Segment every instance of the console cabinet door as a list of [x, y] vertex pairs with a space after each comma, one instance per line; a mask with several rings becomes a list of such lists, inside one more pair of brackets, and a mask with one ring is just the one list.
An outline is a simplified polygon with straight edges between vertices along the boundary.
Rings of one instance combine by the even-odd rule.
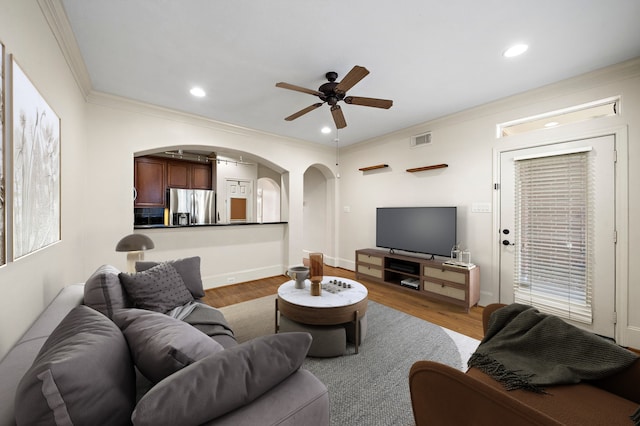
[[136, 157], [134, 160], [134, 188], [135, 192], [134, 207], [165, 207], [165, 190], [166, 164], [165, 160], [145, 157]]
[[384, 258], [380, 256], [371, 255], [365, 252], [356, 252], [356, 276], [366, 276], [366, 278], [375, 278], [379, 280], [383, 280], [383, 270]]

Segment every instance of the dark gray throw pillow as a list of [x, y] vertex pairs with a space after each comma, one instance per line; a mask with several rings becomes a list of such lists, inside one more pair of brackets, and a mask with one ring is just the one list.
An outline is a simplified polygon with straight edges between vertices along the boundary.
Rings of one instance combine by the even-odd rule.
[[138, 309], [125, 309], [116, 312], [113, 317], [113, 321], [120, 327], [128, 343], [135, 364], [143, 375], [154, 383], [159, 381], [190, 364], [212, 354], [224, 350], [220, 344], [192, 326], [184, 322], [160, 313]]
[[194, 300], [192, 295], [186, 287], [182, 279], [174, 267], [167, 263], [163, 262], [145, 271], [133, 274], [123, 273], [119, 273], [119, 278], [127, 293], [133, 300], [135, 307], [163, 313], [167, 312], [178, 306], [181, 306], [189, 302]]
[[101, 265], [87, 280], [84, 287], [84, 304], [93, 308], [111, 318], [114, 310], [131, 307], [131, 302], [127, 296], [123, 288], [118, 275], [120, 271], [112, 265]]
[[73, 309], [54, 330], [44, 344], [32, 365], [20, 381], [15, 397], [15, 412], [17, 425], [47, 424], [52, 425], [93, 425], [98, 424], [119, 425], [128, 424], [135, 404], [135, 374], [128, 347], [124, 337], [116, 325], [104, 315], [85, 305], [80, 305]]
[[[182, 278], [186, 286], [192, 294], [194, 298], [201, 298], [205, 296], [201, 275], [201, 260], [199, 256], [195, 256], [181, 259], [167, 261], [167, 263], [173, 266]], [[148, 261], [138, 261], [135, 266], [137, 272], [141, 272], [151, 268], [159, 264], [158, 262]]]
[[280, 383], [301, 367], [311, 343], [311, 335], [307, 333], [282, 333], [257, 338], [209, 356], [182, 369], [155, 385], [138, 403], [132, 417], [133, 425], [181, 424], [202, 424], [253, 401]]

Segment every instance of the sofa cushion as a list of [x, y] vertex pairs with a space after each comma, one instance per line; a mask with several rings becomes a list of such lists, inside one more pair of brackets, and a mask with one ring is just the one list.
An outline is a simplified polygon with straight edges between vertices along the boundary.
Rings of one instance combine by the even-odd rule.
[[93, 308], [111, 318], [114, 310], [131, 307], [131, 302], [124, 291], [118, 276], [120, 271], [112, 265], [101, 265], [87, 280], [84, 287], [84, 304]]
[[209, 355], [224, 350], [220, 344], [192, 326], [184, 322], [160, 313], [138, 309], [127, 309], [118, 311], [114, 315], [113, 320], [121, 329], [128, 343], [135, 364], [143, 375], [153, 382], [158, 382], [168, 376], [188, 365]]
[[104, 315], [83, 304], [74, 308], [57, 326], [42, 347], [35, 360], [20, 382], [15, 397], [15, 412], [17, 424], [55, 424], [59, 425], [84, 424], [128, 424], [135, 402], [135, 375], [126, 341], [117, 326]]
[[138, 403], [132, 417], [134, 425], [180, 424], [201, 424], [249, 403], [280, 383], [301, 367], [311, 343], [311, 335], [307, 333], [284, 333], [260, 337], [209, 356], [188, 366], [163, 380], [151, 389]]
[[[186, 286], [193, 296], [195, 298], [201, 298], [205, 296], [200, 270], [201, 260], [199, 256], [195, 256], [186, 258], [168, 261], [167, 262], [175, 268], [182, 278]], [[149, 269], [159, 264], [158, 262], [148, 261], [138, 261], [135, 266], [138, 273]]]
[[163, 313], [194, 300], [192, 295], [186, 287], [183, 280], [174, 267], [167, 263], [163, 262], [145, 271], [133, 274], [123, 273], [119, 273], [119, 278], [127, 293], [133, 300], [135, 307]]

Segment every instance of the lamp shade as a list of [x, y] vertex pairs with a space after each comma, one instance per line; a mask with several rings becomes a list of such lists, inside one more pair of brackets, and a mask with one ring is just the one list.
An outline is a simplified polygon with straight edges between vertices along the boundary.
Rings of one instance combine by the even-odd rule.
[[153, 241], [147, 236], [143, 234], [131, 234], [124, 237], [118, 242], [115, 250], [118, 252], [122, 252], [139, 251], [153, 249], [154, 245]]

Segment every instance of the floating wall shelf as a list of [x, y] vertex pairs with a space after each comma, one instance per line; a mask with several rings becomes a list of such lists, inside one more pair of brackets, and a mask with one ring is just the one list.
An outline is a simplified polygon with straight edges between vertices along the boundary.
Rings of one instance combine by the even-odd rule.
[[410, 172], [411, 173], [429, 170], [444, 168], [448, 167], [448, 164], [436, 164], [438, 165], [433, 165], [429, 166], [414, 168], [407, 169], [406, 172]]
[[371, 166], [360, 168], [358, 169], [363, 172], [389, 167], [388, 166], [387, 164], [380, 164], [378, 165]]

